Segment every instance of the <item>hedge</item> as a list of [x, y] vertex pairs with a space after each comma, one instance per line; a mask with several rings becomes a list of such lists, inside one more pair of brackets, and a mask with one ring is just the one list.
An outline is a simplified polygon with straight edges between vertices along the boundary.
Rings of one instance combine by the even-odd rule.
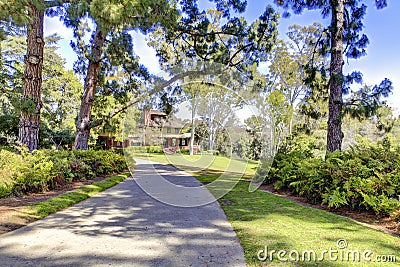
[[394, 220], [400, 220], [400, 146], [393, 147], [387, 139], [374, 143], [361, 142], [346, 151], [330, 153], [326, 159], [315, 156], [314, 143], [308, 136], [300, 136], [293, 139], [289, 139], [280, 149], [274, 159], [269, 172], [261, 169], [258, 174], [268, 173], [265, 177], [265, 183], [274, 185], [275, 189], [279, 190], [288, 191], [293, 194], [306, 198], [308, 202], [325, 204], [332, 209], [343, 208], [358, 211], [371, 211], [380, 216], [392, 215]]
[[50, 150], [41, 150], [35, 151], [31, 154], [24, 151], [17, 153], [11, 150], [0, 147], [0, 169], [2, 169], [0, 176], [0, 197], [4, 197], [13, 193], [15, 194], [36, 193], [59, 188], [69, 183], [76, 181], [89, 180], [102, 175], [107, 175], [121, 172], [127, 168], [125, 159], [119, 152], [105, 151], [96, 151], [92, 150], [86, 151], [81, 151], [75, 150], [71, 151], [65, 150], [58, 151]]
[[126, 150], [131, 153], [154, 153], [161, 154], [163, 153], [163, 149], [162, 146], [133, 146], [126, 148]]

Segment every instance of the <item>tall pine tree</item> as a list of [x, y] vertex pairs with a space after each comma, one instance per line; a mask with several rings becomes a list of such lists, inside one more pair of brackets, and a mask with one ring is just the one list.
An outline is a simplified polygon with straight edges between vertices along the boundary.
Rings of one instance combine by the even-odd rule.
[[[276, 16], [271, 9], [267, 10], [263, 18], [259, 20], [257, 27], [250, 27], [257, 30], [250, 33], [246, 32], [249, 26], [245, 25], [242, 19], [230, 17], [230, 11], [243, 12], [245, 7], [245, 1], [231, 1], [227, 4], [221, 0], [215, 0], [217, 9], [228, 22], [222, 30], [231, 36], [230, 42], [232, 47], [239, 44], [239, 52], [235, 54], [228, 54], [220, 48], [224, 45], [217, 41], [221, 32], [214, 32], [209, 26], [211, 22], [204, 18], [204, 12], [198, 9], [197, 1], [186, 0], [179, 2], [179, 7], [175, 6], [169, 1], [160, 0], [158, 1], [143, 1], [139, 2], [125, 1], [112, 2], [96, 1], [73, 1], [68, 11], [67, 24], [74, 27], [77, 36], [85, 31], [82, 25], [86, 18], [90, 17], [96, 28], [93, 32], [91, 45], [89, 51], [83, 43], [83, 38], [78, 39], [76, 49], [82, 55], [86, 55], [86, 60], [82, 60], [77, 66], [82, 68], [85, 77], [85, 87], [79, 116], [77, 121], [75, 145], [75, 149], [88, 149], [88, 141], [91, 128], [98, 126], [105, 119], [93, 120], [92, 111], [102, 76], [101, 70], [108, 56], [109, 48], [114, 47], [117, 52], [121, 45], [112, 46], [112, 36], [120, 32], [121, 36], [131, 30], [141, 30], [144, 34], [154, 30], [157, 25], [167, 29], [171, 39], [189, 38], [196, 43], [207, 42], [207, 49], [211, 48], [208, 52], [202, 51], [200, 46], [196, 45], [190, 48], [192, 55], [199, 58], [205, 53], [217, 54], [222, 58], [228, 57], [232, 66], [239, 67], [243, 61], [256, 61], [259, 55], [268, 51], [272, 45], [270, 40], [274, 40], [274, 36], [266, 35], [270, 33], [274, 34]], [[134, 102], [128, 101], [126, 105], [110, 113], [106, 118], [111, 118]], [[146, 76], [143, 70], [135, 70], [133, 75]], [[225, 60], [218, 60], [218, 62], [229, 63]], [[237, 57], [245, 53], [247, 57]], [[268, 40], [263, 43], [257, 40]], [[112, 66], [116, 62], [109, 61]], [[122, 53], [128, 50], [120, 49]], [[247, 29], [243, 34], [242, 29]], [[154, 89], [151, 93], [158, 92]], [[260, 51], [257, 55], [254, 51]], [[172, 82], [166, 82], [166, 86]]]
[[[103, 86], [105, 71], [115, 68], [122, 67], [128, 70], [131, 74], [141, 76], [148, 76], [147, 72], [138, 63], [137, 57], [133, 54], [132, 43], [128, 30], [138, 30], [144, 33], [152, 30], [153, 26], [159, 24], [168, 25], [171, 21], [175, 21], [177, 13], [175, 8], [170, 2], [165, 0], [149, 1], [130, 1], [126, 0], [118, 1], [95, 1], [72, 1], [70, 5], [67, 9], [66, 24], [74, 28], [77, 41], [74, 47], [79, 53], [80, 61], [75, 66], [78, 71], [85, 76], [84, 89], [79, 113], [76, 125], [76, 136], [74, 146], [77, 149], [87, 150], [90, 132], [91, 128], [98, 126], [92, 119], [92, 112], [97, 92], [99, 86]], [[90, 20], [94, 27], [89, 50], [84, 43], [83, 33], [89, 29], [85, 26], [85, 20]], [[126, 59], [126, 63], [117, 59]]]
[[[329, 73], [329, 107], [327, 141], [327, 151], [332, 152], [337, 150], [341, 150], [342, 142], [344, 135], [342, 131], [342, 118], [345, 108], [343, 96], [350, 92], [350, 83], [362, 83], [362, 74], [359, 72], [354, 72], [348, 75], [343, 74], [344, 57], [356, 59], [366, 54], [365, 49], [369, 42], [367, 36], [361, 33], [363, 28], [362, 20], [366, 12], [367, 6], [360, 0], [326, 0], [314, 1], [292, 0], [276, 0], [274, 2], [286, 9], [284, 16], [290, 16], [289, 9], [292, 9], [295, 14], [301, 14], [304, 9], [313, 10], [320, 10], [323, 18], [330, 17], [331, 23], [327, 30], [329, 34], [327, 40], [320, 39], [318, 43], [320, 47], [320, 52], [330, 55], [330, 67], [328, 71], [322, 70], [322, 74]], [[354, 112], [365, 111], [367, 116], [374, 111], [381, 102], [380, 100], [381, 96], [386, 97], [391, 91], [392, 87], [390, 81], [386, 79], [378, 86], [374, 87], [375, 90], [362, 94], [357, 92], [355, 97], [360, 96], [371, 101], [360, 101], [359, 103], [366, 104], [361, 108], [353, 108]], [[375, 4], [378, 9], [386, 7], [388, 1], [384, 0], [375, 0]], [[311, 61], [309, 74], [315, 75], [316, 70]]]
[[44, 16], [45, 9], [48, 7], [60, 6], [65, 2], [69, 1], [56, 0], [52, 1], [36, 0], [31, 1], [23, 0], [13, 0], [9, 1], [1, 2], [0, 9], [0, 23], [4, 25], [0, 30], [0, 39], [4, 39], [4, 35], [8, 33], [10, 29], [25, 25], [27, 29], [27, 48], [25, 58], [25, 71], [23, 77], [23, 95], [21, 101], [21, 113], [18, 127], [19, 129], [18, 139], [19, 143], [28, 147], [29, 151], [37, 150], [39, 146], [39, 133], [40, 115], [42, 104], [41, 96], [42, 86], [42, 72], [43, 62], [44, 40], [43, 30]]
[[25, 70], [23, 78], [23, 94], [21, 106], [21, 113], [19, 127], [18, 141], [28, 147], [29, 151], [37, 150], [39, 146], [39, 135], [40, 113], [42, 105], [41, 95], [42, 87], [42, 70], [43, 62], [44, 40], [43, 24], [44, 18], [44, 8], [43, 3], [33, 4], [29, 5], [28, 11], [31, 18], [27, 26], [27, 52], [25, 58]]

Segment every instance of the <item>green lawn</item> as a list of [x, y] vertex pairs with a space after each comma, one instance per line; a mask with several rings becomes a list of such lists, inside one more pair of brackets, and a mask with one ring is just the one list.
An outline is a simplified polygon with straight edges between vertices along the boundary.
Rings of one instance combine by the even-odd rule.
[[[220, 156], [216, 156], [207, 154], [203, 155], [198, 154], [193, 156], [177, 154], [169, 155], [161, 154], [141, 153], [137, 153], [133, 156], [138, 158], [147, 159], [153, 161], [172, 165], [183, 170], [193, 173], [202, 173], [206, 172], [210, 174], [215, 172], [219, 173], [225, 170], [230, 171], [242, 172], [245, 176], [250, 177], [254, 174], [258, 166], [258, 162], [251, 160], [246, 161], [238, 159], [234, 159], [230, 160], [228, 158]], [[211, 176], [206, 178], [208, 182], [209, 182], [215, 179], [215, 177]]]
[[[396, 237], [368, 228], [353, 220], [321, 210], [303, 206], [292, 201], [260, 190], [250, 193], [248, 189], [249, 183], [242, 180], [227, 194], [218, 200], [234, 228], [244, 249], [247, 262], [251, 266], [387, 266], [399, 266], [400, 260], [400, 238]], [[179, 157], [154, 154], [148, 155], [141, 154], [136, 156], [163, 163], [175, 163], [177, 167], [188, 171], [203, 183], [211, 182], [219, 176], [229, 163], [229, 159], [217, 156], [212, 160], [208, 157], [202, 159], [201, 155]], [[276, 251], [273, 255], [274, 261], [260, 261], [257, 256], [258, 252], [266, 247], [268, 252]], [[397, 263], [383, 262], [369, 262], [364, 259], [364, 254], [373, 261], [379, 256], [383, 259], [387, 259], [393, 255], [397, 256]], [[257, 167], [257, 162], [250, 162], [245, 169], [245, 177], [249, 178], [253, 175]], [[316, 260], [307, 261], [308, 257], [307, 251], [316, 253]], [[277, 253], [281, 250], [281, 258], [289, 260], [285, 262], [277, 260]], [[338, 245], [347, 244], [345, 248], [339, 250], [337, 242], [341, 239], [345, 239]], [[290, 258], [297, 258], [296, 250], [299, 255], [299, 261], [290, 261]], [[354, 262], [352, 258], [356, 258], [359, 254], [361, 262]], [[238, 160], [230, 163], [236, 165], [243, 164]], [[198, 168], [202, 166], [207, 165], [207, 168]], [[303, 252], [306, 258], [302, 261]], [[325, 260], [319, 262], [322, 256]]]

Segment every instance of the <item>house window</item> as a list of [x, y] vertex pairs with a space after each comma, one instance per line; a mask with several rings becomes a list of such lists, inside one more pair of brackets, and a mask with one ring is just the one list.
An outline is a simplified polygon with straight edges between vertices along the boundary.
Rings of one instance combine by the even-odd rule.
[[186, 144], [186, 140], [184, 139], [183, 138], [181, 142], [182, 146], [185, 146]]
[[171, 128], [167, 128], [167, 133], [171, 133]]
[[175, 134], [178, 134], [180, 130], [179, 128], [175, 128]]
[[140, 146], [141, 144], [139, 140], [132, 140], [131, 142], [131, 146]]

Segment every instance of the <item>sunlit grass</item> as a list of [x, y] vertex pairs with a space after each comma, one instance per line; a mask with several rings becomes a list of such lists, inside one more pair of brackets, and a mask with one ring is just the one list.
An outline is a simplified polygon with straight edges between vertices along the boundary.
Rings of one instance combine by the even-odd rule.
[[243, 171], [244, 176], [248, 178], [253, 176], [258, 166], [258, 161], [237, 159], [207, 154], [186, 155], [180, 154], [164, 155], [166, 154], [139, 153], [135, 153], [134, 157], [145, 159], [166, 164], [169, 164], [188, 172], [192, 173], [213, 172], [219, 172], [234, 170], [237, 165], [241, 165], [240, 171], [244, 170]]

